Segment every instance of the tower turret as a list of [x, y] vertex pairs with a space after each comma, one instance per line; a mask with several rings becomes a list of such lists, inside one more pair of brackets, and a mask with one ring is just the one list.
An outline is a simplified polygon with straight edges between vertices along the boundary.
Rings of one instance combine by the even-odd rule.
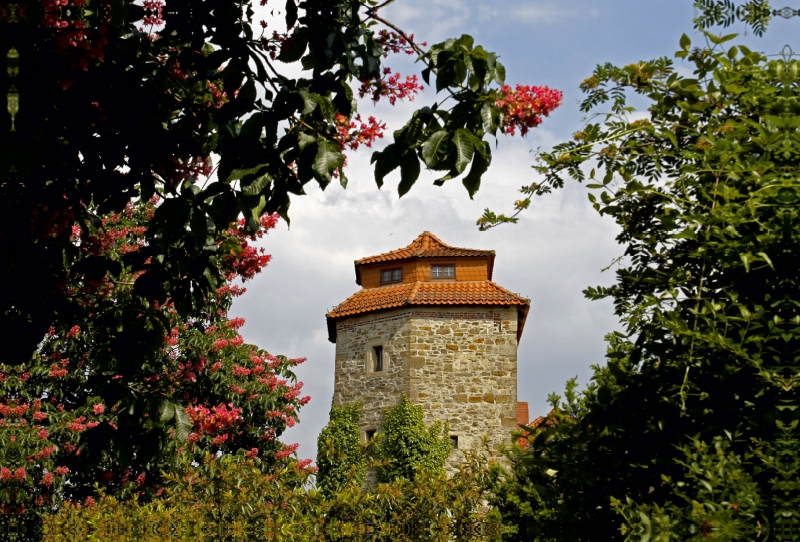
[[517, 425], [517, 347], [530, 305], [530, 301], [491, 282], [496, 252], [448, 246], [426, 230], [405, 248], [355, 261], [356, 281], [362, 288], [327, 314], [329, 340], [336, 345], [334, 404], [361, 401], [364, 413], [360, 426], [365, 440], [379, 430], [384, 410], [397, 404], [402, 393], [406, 393], [413, 404], [424, 405], [427, 424], [437, 419], [449, 422], [455, 451], [447, 462], [450, 469], [463, 457], [461, 450], [478, 448], [483, 435], [487, 435], [491, 449], [497, 451], [501, 443], [510, 443], [510, 433]]

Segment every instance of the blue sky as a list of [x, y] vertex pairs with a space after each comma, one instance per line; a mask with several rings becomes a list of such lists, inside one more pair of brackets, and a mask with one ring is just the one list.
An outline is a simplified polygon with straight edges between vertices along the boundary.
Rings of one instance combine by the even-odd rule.
[[[487, 49], [500, 54], [510, 84], [546, 85], [564, 91], [563, 105], [525, 138], [501, 136], [492, 166], [473, 201], [457, 179], [440, 188], [432, 186], [433, 176], [424, 172], [412, 191], [401, 199], [396, 195], [397, 178], [391, 176], [381, 191], [375, 187], [369, 162], [370, 148], [349, 154], [348, 190], [333, 185], [324, 192], [313, 188], [292, 203], [290, 229], [283, 222], [261, 242], [274, 259], [256, 279], [247, 284], [248, 292], [235, 303], [231, 315], [245, 317], [244, 338], [276, 354], [309, 358], [297, 371], [313, 401], [301, 410], [299, 424], [284, 435], [284, 442], [298, 442], [300, 457], [315, 457], [317, 433], [326, 424], [333, 391], [334, 346], [328, 342], [324, 313], [357, 290], [352, 260], [405, 246], [426, 229], [450, 245], [497, 250], [494, 281], [531, 299], [531, 310], [519, 348], [519, 401], [529, 401], [532, 417], [546, 412], [548, 393], [563, 390], [565, 380], [576, 375], [584, 385], [591, 374], [590, 365], [604, 362], [603, 335], [619, 327], [609, 302], [588, 302], [580, 293], [586, 286], [613, 283], [613, 271], [601, 272], [623, 249], [615, 243], [616, 225], [598, 216], [588, 203], [586, 189], [576, 183], [535, 202], [519, 223], [480, 233], [474, 224], [484, 208], [507, 211], [518, 196], [517, 188], [537, 179], [531, 167], [536, 148], [547, 149], [578, 131], [585, 119], [577, 104], [581, 96], [577, 86], [600, 63], [624, 64], [675, 54], [681, 34], [686, 33], [698, 44], [703, 38], [693, 30], [691, 0], [560, 0], [397, 0], [381, 14], [428, 44], [469, 33]], [[800, 18], [773, 21], [765, 37], [741, 36], [746, 30], [741, 24], [721, 32], [741, 34], [737, 42], [768, 54], [778, 54], [785, 44], [793, 44]], [[362, 112], [383, 119], [393, 131], [416, 109], [437, 100], [434, 92], [427, 88], [414, 102], [391, 106], [362, 102]], [[419, 68], [405, 55], [389, 57], [386, 64], [406, 75]]]

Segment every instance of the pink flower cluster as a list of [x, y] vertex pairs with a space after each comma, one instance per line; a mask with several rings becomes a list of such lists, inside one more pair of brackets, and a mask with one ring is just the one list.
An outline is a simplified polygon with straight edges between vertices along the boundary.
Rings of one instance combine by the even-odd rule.
[[52, 378], [63, 378], [68, 373], [67, 369], [59, 368], [59, 364], [52, 364], [51, 371], [48, 376]]
[[530, 128], [538, 126], [542, 121], [542, 116], [547, 116], [556, 108], [562, 104], [563, 92], [544, 86], [540, 87], [524, 85], [517, 85], [514, 91], [506, 84], [499, 90], [496, 105], [503, 111], [503, 129], [505, 133], [513, 135], [519, 126], [522, 137], [526, 135]]
[[391, 105], [394, 105], [398, 99], [403, 99], [407, 98], [411, 101], [413, 101], [417, 93], [424, 90], [424, 86], [419, 85], [417, 75], [406, 76], [404, 82], [400, 73], [392, 74], [391, 68], [386, 67], [380, 80], [373, 79], [368, 81], [363, 81], [359, 90], [359, 97], [363, 98], [369, 94], [374, 102], [378, 102], [383, 96], [387, 97]]
[[[415, 50], [413, 46], [414, 34], [408, 36], [408, 40], [403, 36], [392, 31], [388, 31], [384, 29], [379, 32], [374, 38], [375, 42], [384, 50], [384, 56], [388, 56], [389, 52], [396, 53], [403, 52], [408, 55], [414, 54]], [[422, 42], [420, 46], [426, 47], [428, 42]]]
[[143, 7], [146, 11], [146, 14], [142, 21], [145, 26], [159, 26], [165, 24], [163, 17], [163, 12], [164, 2], [157, 0], [144, 0]]
[[[82, 13], [81, 8], [86, 5], [86, 0], [40, 0], [43, 15], [40, 26], [46, 28], [54, 29], [56, 33], [56, 43], [61, 53], [71, 53], [64, 56], [70, 69], [88, 70], [90, 60], [102, 62], [104, 58], [104, 48], [107, 44], [106, 34], [108, 30], [107, 24], [111, 11], [109, 2], [101, 1], [91, 10], [102, 15], [101, 23], [91, 30], [87, 29], [86, 21], [81, 17], [75, 17], [74, 13]], [[71, 87], [71, 80], [65, 75], [62, 80], [62, 90]]]
[[240, 329], [245, 323], [245, 319], [240, 317], [236, 317], [231, 319], [223, 325], [227, 327], [234, 329]]
[[227, 429], [234, 427], [241, 418], [241, 409], [233, 407], [232, 402], [227, 405], [221, 404], [210, 409], [201, 405], [185, 407], [187, 414], [195, 429], [195, 441], [205, 434], [212, 435], [216, 435]]
[[[262, 48], [264, 50], [268, 52], [270, 57], [274, 60], [281, 51], [291, 49], [291, 37], [288, 32], [281, 34], [273, 30], [272, 37], [266, 37], [263, 34], [259, 40], [259, 44]], [[265, 20], [260, 21], [261, 29], [266, 29], [268, 25]]]
[[0, 470], [0, 482], [18, 481], [21, 482], [26, 479], [26, 470], [22, 467], [17, 468], [15, 472], [12, 471], [6, 467], [2, 467]]
[[370, 148], [373, 142], [379, 138], [383, 138], [386, 128], [386, 124], [378, 121], [371, 115], [366, 123], [363, 122], [360, 115], [357, 115], [352, 122], [345, 116], [337, 113], [335, 117], [335, 122], [337, 131], [335, 139], [341, 149], [348, 148], [355, 151], [362, 144]]
[[18, 406], [10, 405], [0, 404], [0, 415], [7, 417], [20, 417], [24, 415], [27, 411], [29, 407], [28, 403], [24, 403]]
[[[251, 278], [269, 263], [271, 256], [264, 254], [265, 250], [250, 246], [247, 240], [253, 241], [262, 237], [270, 229], [274, 228], [280, 218], [277, 213], [263, 215], [260, 220], [260, 228], [252, 235], [247, 234], [244, 229], [245, 223], [243, 219], [239, 221], [236, 228], [230, 228], [229, 232], [240, 239], [240, 247], [232, 250], [222, 257], [223, 262], [232, 270], [229, 280], [238, 275], [244, 281]], [[230, 287], [229, 290], [233, 295], [240, 295], [243, 291], [234, 293]]]
[[50, 487], [54, 482], [54, 478], [52, 473], [49, 472], [44, 474], [40, 483], [40, 485], [47, 486], [45, 487]]
[[213, 172], [213, 167], [210, 158], [197, 157], [186, 160], [180, 160], [174, 157], [174, 170], [166, 175], [173, 184], [180, 184], [190, 177], [197, 179], [201, 176], [207, 177]]
[[275, 459], [284, 459], [288, 457], [298, 449], [299, 445], [297, 444], [292, 444], [290, 445], [284, 445], [282, 449], [275, 453]]

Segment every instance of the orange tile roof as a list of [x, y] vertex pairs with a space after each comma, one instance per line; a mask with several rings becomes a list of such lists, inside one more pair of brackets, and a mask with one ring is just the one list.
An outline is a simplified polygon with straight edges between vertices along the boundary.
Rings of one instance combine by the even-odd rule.
[[453, 247], [446, 244], [426, 230], [406, 247], [377, 255], [363, 258], [355, 261], [357, 283], [361, 284], [359, 266], [370, 264], [420, 257], [490, 257], [489, 276], [491, 281], [495, 252], [491, 250], [484, 250]]
[[416, 281], [418, 282], [363, 289], [355, 294], [333, 309], [326, 315], [329, 320], [376, 311], [412, 305], [476, 305], [519, 306], [520, 314], [517, 335], [519, 340], [530, 305], [529, 300], [511, 292], [490, 281], [467, 281], [438, 283]]
[[[536, 418], [529, 423], [520, 423], [519, 420], [520, 417], [519, 408], [520, 403], [518, 403], [518, 424], [526, 426], [535, 429], [540, 427], [544, 422], [543, 430], [555, 424], [559, 424], [554, 415], [556, 411], [554, 409], [546, 416], [540, 416]], [[517, 444], [523, 448], [527, 448], [530, 443], [527, 437], [531, 434], [527, 431], [523, 431], [521, 437], [517, 439]]]

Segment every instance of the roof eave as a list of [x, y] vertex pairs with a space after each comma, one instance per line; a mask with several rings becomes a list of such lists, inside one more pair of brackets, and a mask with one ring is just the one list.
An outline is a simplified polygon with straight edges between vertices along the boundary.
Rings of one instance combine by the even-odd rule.
[[336, 344], [337, 336], [336, 321], [334, 317], [326, 316], [328, 335], [328, 339], [330, 343]]

